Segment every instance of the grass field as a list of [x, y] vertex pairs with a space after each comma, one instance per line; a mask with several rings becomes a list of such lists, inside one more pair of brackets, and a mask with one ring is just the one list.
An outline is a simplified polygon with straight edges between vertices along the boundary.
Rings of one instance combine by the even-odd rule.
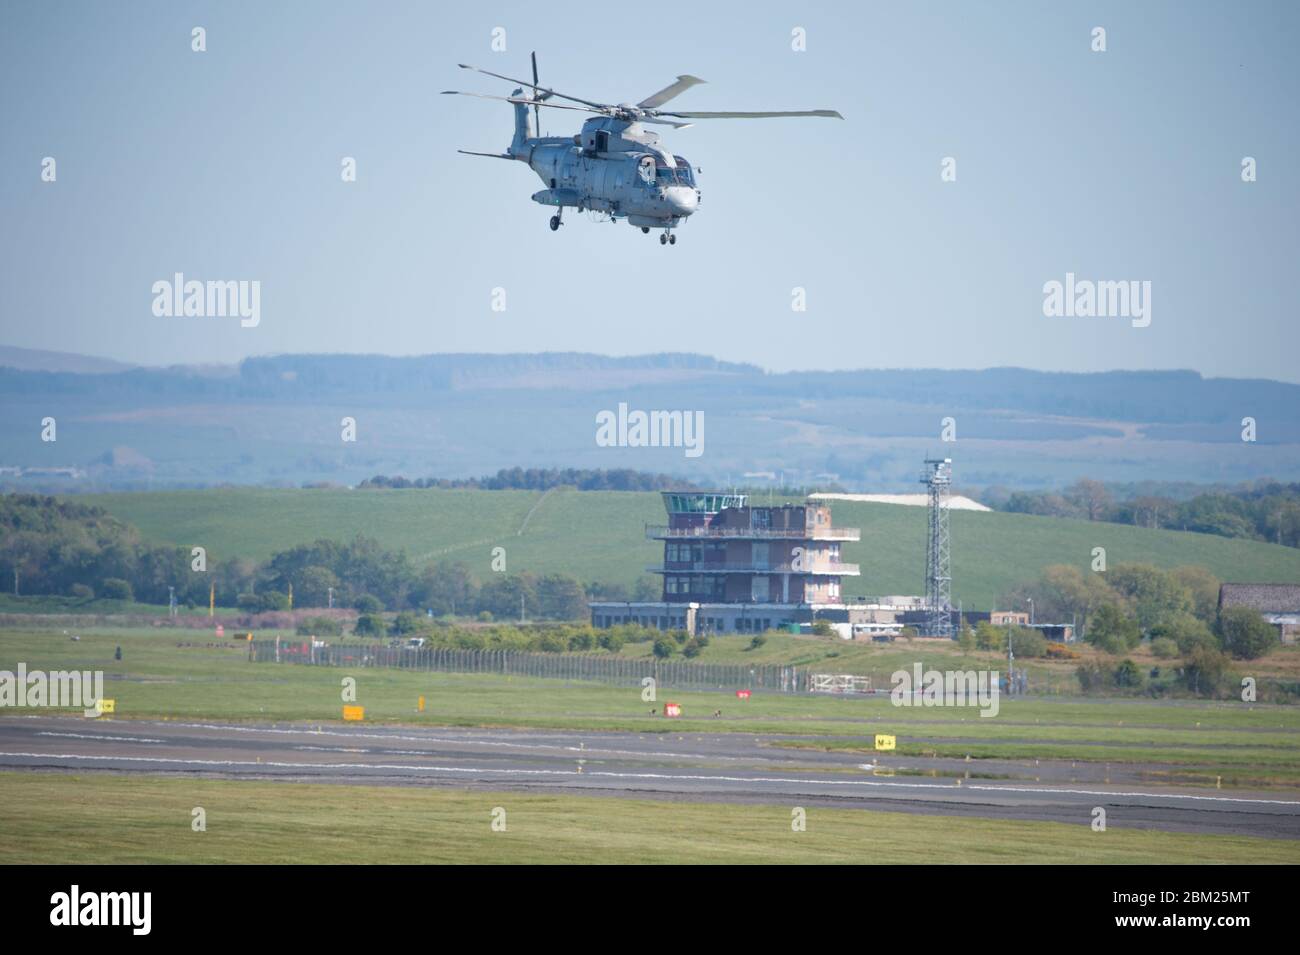
[[[936, 817], [807, 806], [806, 831], [792, 832], [790, 807], [691, 803], [423, 789], [89, 775], [0, 773], [0, 864], [47, 861], [53, 845], [61, 858], [87, 863], [621, 863], [1150, 863], [1294, 863], [1296, 849], [1291, 841], [1116, 829], [1094, 833], [1088, 825]], [[206, 832], [190, 828], [196, 806], [206, 813]], [[491, 829], [493, 809], [505, 809], [505, 832]]]
[[[1010, 759], [1062, 759], [1174, 769], [1190, 783], [1300, 787], [1300, 707], [1181, 701], [1002, 698], [998, 717], [984, 719], [968, 708], [899, 708], [883, 696], [864, 698], [789, 696], [759, 692], [743, 703], [730, 692], [671, 690], [660, 695], [683, 704], [684, 718], [670, 722], [651, 714], [637, 687], [482, 674], [425, 673], [375, 668], [331, 668], [248, 663], [246, 649], [229, 644], [211, 645], [208, 633], [159, 629], [83, 631], [77, 643], [60, 631], [0, 631], [0, 669], [14, 670], [20, 660], [31, 669], [102, 669], [120, 719], [336, 722], [341, 718], [341, 678], [353, 677], [368, 721], [430, 726], [494, 726], [666, 733], [747, 732], [780, 736], [776, 746], [869, 750], [874, 733], [897, 735], [899, 757], [939, 756]], [[977, 668], [987, 663], [954, 655], [928, 657], [926, 666]], [[908, 667], [907, 648], [867, 648]], [[426, 712], [416, 713], [416, 700], [426, 697]], [[121, 645], [123, 661], [113, 659]]]
[[[205, 545], [211, 558], [265, 557], [275, 551], [318, 538], [348, 539], [363, 533], [420, 561], [442, 557], [463, 562], [482, 578], [489, 574], [492, 546], [505, 546], [509, 571], [566, 572], [582, 580], [632, 583], [663, 556], [660, 546], [644, 539], [644, 524], [666, 522], [658, 493], [555, 491], [547, 495], [525, 491], [277, 489], [243, 488], [99, 495], [84, 498], [137, 527], [149, 540], [186, 546]], [[1192, 533], [1013, 514], [958, 511], [952, 514], [954, 598], [968, 607], [990, 609], [1011, 586], [1035, 578], [1045, 565], [1061, 562], [1087, 568], [1094, 547], [1105, 547], [1109, 564], [1134, 561], [1164, 566], [1203, 565], [1225, 581], [1290, 582], [1300, 581], [1300, 549]], [[926, 511], [919, 507], [838, 501], [832, 505], [835, 524], [862, 528], [862, 542], [844, 544], [844, 560], [861, 564], [862, 576], [844, 580], [847, 595], [873, 595], [923, 592]]]

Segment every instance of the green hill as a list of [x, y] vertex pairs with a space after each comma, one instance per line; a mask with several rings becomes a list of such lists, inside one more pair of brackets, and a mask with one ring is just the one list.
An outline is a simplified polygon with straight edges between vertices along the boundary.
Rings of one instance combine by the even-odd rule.
[[[87, 496], [155, 541], [187, 546], [204, 545], [215, 560], [238, 556], [265, 558], [275, 551], [322, 537], [343, 540], [361, 534], [377, 538], [388, 548], [403, 549], [419, 561], [444, 557], [464, 563], [482, 578], [490, 572], [491, 548], [505, 546], [509, 571], [567, 572], [581, 579], [631, 583], [661, 556], [658, 545], [644, 539], [643, 525], [666, 521], [659, 494], [639, 492], [548, 492], [459, 490], [219, 489]], [[1108, 564], [1133, 561], [1165, 567], [1199, 563], [1226, 581], [1300, 582], [1300, 550], [1264, 543], [1190, 533], [1006, 513], [955, 511], [952, 515], [954, 598], [969, 607], [987, 610], [1008, 587], [1036, 576], [1043, 566], [1062, 562], [1088, 568], [1093, 547], [1106, 547]], [[834, 502], [834, 523], [862, 528], [862, 541], [844, 545], [844, 560], [861, 564], [862, 577], [845, 579], [849, 595], [910, 594], [923, 590], [926, 513], [923, 508], [885, 504]]]

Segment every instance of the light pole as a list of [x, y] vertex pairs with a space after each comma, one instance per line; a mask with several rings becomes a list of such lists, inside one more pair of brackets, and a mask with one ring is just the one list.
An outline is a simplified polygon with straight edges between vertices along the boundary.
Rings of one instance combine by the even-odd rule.
[[1008, 694], [1014, 693], [1014, 667], [1013, 638], [1013, 628], [1007, 627], [1008, 651], [1008, 681], [1007, 686]]
[[1030, 625], [1033, 626], [1035, 621], [1034, 614], [1034, 602], [1032, 596], [1026, 600], [1028, 601], [1030, 612]]

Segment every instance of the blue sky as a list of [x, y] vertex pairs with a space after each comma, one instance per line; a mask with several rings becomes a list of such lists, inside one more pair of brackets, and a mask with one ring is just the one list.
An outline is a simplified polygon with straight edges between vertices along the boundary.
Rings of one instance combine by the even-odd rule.
[[[636, 4], [10, 3], [0, 8], [0, 259], [3, 263], [0, 344], [81, 352], [146, 364], [226, 362], [276, 352], [590, 351], [611, 354], [691, 350], [773, 369], [1024, 366], [1043, 369], [1192, 368], [1206, 374], [1299, 380], [1294, 282], [1298, 243], [1296, 5], [1179, 3]], [[510, 85], [455, 69], [458, 61], [523, 76], [536, 49], [544, 83], [589, 99], [635, 102], [687, 72], [709, 80], [672, 103], [682, 109], [839, 108], [846, 120], [711, 121], [664, 134], [667, 145], [702, 168], [703, 205], [670, 249], [624, 225], [595, 224], [572, 212], [559, 234], [546, 229], [549, 212], [528, 199], [541, 185], [525, 166], [458, 155], [455, 149], [502, 150], [512, 133], [509, 105], [437, 94], [450, 87], [505, 95]], [[178, 271], [191, 278], [260, 280], [263, 318], [256, 329], [229, 320], [156, 318], [150, 286]], [[1071, 271], [1083, 279], [1152, 281], [1152, 324], [1138, 330], [1122, 319], [1044, 318], [1042, 284]], [[550, 111], [546, 132], [576, 132], [583, 115]], [[357, 158], [358, 182], [340, 182], [341, 157]], [[1257, 158], [1258, 182], [1241, 182], [1241, 157]], [[42, 157], [56, 157], [58, 182], [40, 182]], [[190, 51], [191, 27], [207, 28], [207, 52]], [[1091, 52], [1092, 27], [1107, 28], [1107, 52]], [[940, 182], [940, 161], [955, 156], [957, 182]], [[792, 28], [807, 30], [807, 52], [791, 51]], [[505, 27], [507, 52], [490, 50], [493, 27]], [[807, 312], [790, 310], [793, 287], [806, 289]], [[490, 310], [495, 287], [506, 289], [506, 312]]]

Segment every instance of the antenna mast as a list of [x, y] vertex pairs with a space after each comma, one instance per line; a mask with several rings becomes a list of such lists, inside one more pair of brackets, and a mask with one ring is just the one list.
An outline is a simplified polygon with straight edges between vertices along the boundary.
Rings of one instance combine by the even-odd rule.
[[951, 578], [950, 555], [951, 548], [949, 524], [952, 459], [925, 459], [920, 482], [928, 487], [928, 526], [926, 584], [927, 635], [952, 637], [953, 633], [951, 617]]

